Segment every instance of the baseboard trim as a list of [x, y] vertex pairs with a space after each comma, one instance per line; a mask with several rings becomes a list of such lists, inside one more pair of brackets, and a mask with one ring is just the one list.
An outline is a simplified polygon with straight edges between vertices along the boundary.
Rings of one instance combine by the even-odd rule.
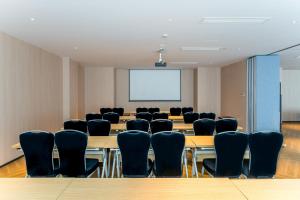
[[0, 165], [0, 168], [5, 166], [15, 161], [24, 156], [25, 155], [21, 155], [12, 160], [8, 162], [3, 164], [4, 165]]

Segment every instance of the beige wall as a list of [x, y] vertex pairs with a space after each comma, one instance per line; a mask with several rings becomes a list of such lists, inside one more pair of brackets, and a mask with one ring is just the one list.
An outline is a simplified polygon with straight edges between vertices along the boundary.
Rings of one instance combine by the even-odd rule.
[[300, 91], [299, 87], [300, 83], [300, 70], [291, 70], [283, 69], [285, 70], [281, 70], [281, 74], [282, 92], [282, 120], [285, 121], [300, 121]]
[[70, 118], [75, 119], [82, 119], [85, 117], [84, 106], [84, 69], [79, 65], [81, 64], [72, 60], [71, 59], [70, 66]]
[[246, 61], [240, 61], [242, 62], [235, 63], [225, 67], [221, 68], [221, 115], [232, 116], [237, 118], [240, 126], [246, 128], [246, 103], [247, 81], [247, 68]]
[[221, 72], [220, 68], [206, 67], [201, 67], [197, 69], [198, 73], [197, 80], [197, 104], [198, 112], [213, 112], [217, 114], [218, 115], [220, 115], [220, 105], [221, 107], [220, 100], [221, 87], [220, 82]]
[[115, 98], [116, 106], [123, 107], [125, 108], [125, 111], [134, 111], [136, 107], [143, 106], [148, 107], [157, 106], [155, 107], [160, 107], [162, 111], [169, 110], [170, 107], [175, 106], [181, 106], [179, 107], [188, 106], [194, 106], [194, 70], [192, 69], [183, 69], [181, 73], [181, 95], [182, 99], [181, 102], [129, 102], [129, 93], [128, 95], [129, 87], [129, 82], [128, 69], [116, 69], [115, 74], [116, 79], [116, 83]]
[[99, 112], [100, 107], [113, 107], [114, 105], [114, 89], [115, 91], [114, 84], [115, 81], [114, 76], [114, 68], [108, 67], [85, 67], [84, 72], [85, 76], [84, 80], [85, 84], [85, 112], [88, 113], [95, 112]]
[[62, 66], [62, 61], [60, 57], [49, 53], [41, 49], [28, 44], [0, 32], [0, 122], [0, 166], [21, 154], [12, 149], [11, 145], [18, 142], [18, 137], [20, 133], [27, 130], [38, 129], [53, 131], [58, 130], [62, 125]]

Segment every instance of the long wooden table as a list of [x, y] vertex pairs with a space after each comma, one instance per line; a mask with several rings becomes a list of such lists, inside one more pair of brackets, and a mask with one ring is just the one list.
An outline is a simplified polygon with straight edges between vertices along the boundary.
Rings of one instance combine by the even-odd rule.
[[[173, 130], [185, 131], [189, 131], [193, 130], [193, 124], [177, 123], [173, 123]], [[117, 124], [111, 124], [111, 130], [114, 131], [121, 131], [126, 130], [126, 123], [119, 123]]]
[[33, 200], [52, 200], [56, 199], [63, 200], [80, 200], [84, 199], [89, 200], [105, 199], [124, 200], [157, 200], [161, 199], [168, 200], [211, 200], [215, 199], [222, 200], [267, 200], [265, 199], [280, 200], [284, 199], [293, 200], [299, 200], [300, 196], [300, 179], [257, 179], [247, 180], [216, 178], [201, 178], [197, 179], [173, 178], [137, 178], [128, 179], [124, 178], [120, 179], [96, 179], [92, 178], [88, 179], [62, 178], [5, 178], [0, 180], [0, 199], [11, 200]]
[[[87, 149], [93, 149], [100, 148], [98, 149], [107, 148], [118, 148], [117, 140], [117, 136], [89, 136], [88, 139]], [[185, 147], [188, 148], [195, 148], [197, 143], [197, 146], [199, 146], [203, 145], [203, 147], [213, 147], [214, 145], [213, 136], [185, 136]], [[19, 149], [21, 148], [20, 143], [18, 143], [11, 146], [15, 149]]]
[[[136, 118], [136, 116], [132, 115], [123, 115], [125, 116], [120, 116], [120, 120], [123, 121], [135, 120]], [[181, 115], [179, 116], [168, 116], [168, 119], [174, 121], [183, 121], [183, 116]]]

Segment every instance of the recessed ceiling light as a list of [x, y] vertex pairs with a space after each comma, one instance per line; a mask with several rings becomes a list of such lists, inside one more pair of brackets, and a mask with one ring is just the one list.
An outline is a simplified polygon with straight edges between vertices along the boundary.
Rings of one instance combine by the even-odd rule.
[[167, 38], [169, 36], [167, 35], [169, 34], [165, 33], [163, 35], [162, 33], [162, 38]]
[[225, 48], [223, 47], [199, 47], [187, 46], [183, 46], [185, 47], [181, 47], [182, 51], [216, 51], [225, 50]]
[[293, 19], [292, 24], [296, 24], [297, 22], [298, 21], [294, 20]]
[[74, 46], [74, 50], [77, 51], [79, 48], [76, 46]]
[[36, 20], [34, 17], [31, 17], [30, 20], [32, 22]]
[[203, 17], [200, 21], [200, 23], [263, 23], [271, 19], [271, 17]]

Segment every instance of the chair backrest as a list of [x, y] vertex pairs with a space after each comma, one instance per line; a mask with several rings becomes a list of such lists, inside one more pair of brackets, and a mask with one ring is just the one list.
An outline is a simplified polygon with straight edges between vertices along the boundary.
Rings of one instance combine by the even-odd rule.
[[107, 120], [95, 119], [97, 120], [91, 120], [87, 122], [88, 130], [90, 136], [109, 136], [111, 128], [111, 123]]
[[160, 108], [156, 107], [152, 107], [148, 109], [148, 112], [152, 114], [157, 112], [158, 114], [160, 112]]
[[204, 118], [215, 120], [216, 116], [216, 114], [211, 112], [209, 113], [200, 113], [200, 114], [199, 118], [202, 119], [206, 119]]
[[250, 155], [249, 176], [254, 177], [264, 177], [271, 178], [275, 175], [276, 171], [278, 157], [283, 141], [283, 134], [276, 132], [257, 132], [249, 135], [249, 141]]
[[99, 119], [103, 119], [102, 118], [101, 114], [95, 113], [90, 113], [86, 114], [86, 120], [87, 122], [91, 120]]
[[244, 154], [248, 144], [248, 136], [247, 134], [231, 131], [227, 131], [229, 132], [225, 132], [218, 134], [214, 137], [214, 141], [216, 153], [216, 167], [214, 176], [219, 177], [231, 177], [233, 178], [241, 176], [242, 171]]
[[136, 114], [136, 119], [144, 119], [148, 121], [149, 122], [151, 122], [152, 118], [152, 114], [148, 112], [140, 112]]
[[70, 121], [65, 121], [64, 124], [64, 129], [67, 130], [75, 130], [80, 131], [86, 133], [87, 133], [87, 122], [82, 120], [68, 120]]
[[120, 108], [122, 107], [118, 108], [114, 108], [113, 107], [112, 112], [118, 113], [120, 115], [118, 116], [123, 116], [124, 114], [124, 108]]
[[105, 113], [103, 116], [103, 119], [106, 120], [107, 120], [111, 123], [114, 124], [120, 123], [119, 122], [120, 117], [118, 113], [111, 112], [107, 112], [109, 113]]
[[139, 107], [137, 108], [136, 109], [136, 114], [142, 112], [148, 112], [148, 108], [143, 107]]
[[232, 118], [225, 118], [223, 119], [217, 120], [216, 123], [216, 133], [226, 132], [227, 131], [236, 131], [238, 126], [238, 123], [236, 119]]
[[127, 131], [128, 130], [137, 130], [147, 132], [149, 131], [149, 122], [147, 120], [143, 119], [137, 119], [135, 120], [130, 120], [126, 122]]
[[99, 109], [101, 110], [100, 111], [101, 115], [102, 115], [109, 112], [113, 112], [112, 108], [104, 107]]
[[53, 155], [54, 139], [54, 135], [50, 133], [41, 131], [37, 132], [25, 132], [21, 134], [20, 133], [19, 139], [21, 147], [24, 153], [26, 163], [27, 175], [32, 176], [30, 177], [45, 176], [49, 176], [53, 175], [54, 171], [53, 162]]
[[181, 108], [179, 107], [171, 107], [170, 110], [170, 115], [173, 116], [180, 116], [181, 114]]
[[85, 151], [86, 151], [88, 136], [82, 132], [71, 130], [67, 130], [65, 131], [61, 131], [56, 133], [55, 136], [55, 141], [59, 155], [60, 165], [60, 173], [63, 175], [73, 177], [84, 176], [86, 171]]
[[122, 160], [122, 170], [124, 177], [146, 177], [148, 174], [148, 153], [150, 145], [150, 135], [146, 132], [134, 130], [130, 130], [132, 131], [126, 131], [121, 133], [117, 135], [117, 140], [121, 154]]
[[199, 119], [195, 121], [194, 120], [193, 127], [195, 135], [206, 136], [213, 135], [215, 128], [215, 121], [211, 119], [203, 118], [205, 119]]
[[168, 114], [166, 113], [162, 113], [157, 112], [153, 113], [153, 120], [160, 119], [168, 119]]
[[167, 131], [165, 132], [160, 132], [153, 135], [152, 134], [151, 140], [151, 144], [154, 151], [155, 157], [155, 173], [157, 177], [180, 177], [182, 174], [182, 154], [184, 149], [185, 143], [185, 138], [184, 134], [177, 132], [171, 132]]
[[182, 109], [182, 113], [183, 115], [188, 112], [193, 112], [193, 107], [183, 107]]
[[151, 121], [150, 126], [152, 135], [154, 133], [155, 133], [163, 131], [172, 131], [173, 127], [173, 122], [170, 120], [162, 119], [159, 119]]
[[195, 121], [199, 119], [199, 113], [188, 112], [183, 115], [184, 121], [184, 123], [193, 123]]

